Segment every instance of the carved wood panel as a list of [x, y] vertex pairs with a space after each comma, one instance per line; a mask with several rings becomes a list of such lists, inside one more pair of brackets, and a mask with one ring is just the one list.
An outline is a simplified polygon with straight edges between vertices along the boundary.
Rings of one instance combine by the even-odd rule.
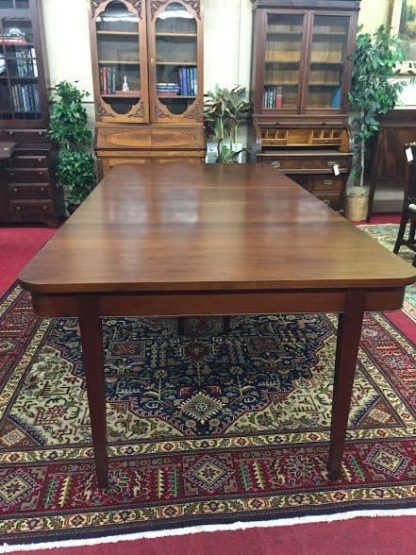
[[200, 0], [151, 0], [150, 2], [151, 16], [153, 20], [156, 14], [159, 10], [161, 8], [173, 2], [181, 3], [187, 7], [190, 7], [196, 14], [199, 20], [201, 17], [200, 8]]

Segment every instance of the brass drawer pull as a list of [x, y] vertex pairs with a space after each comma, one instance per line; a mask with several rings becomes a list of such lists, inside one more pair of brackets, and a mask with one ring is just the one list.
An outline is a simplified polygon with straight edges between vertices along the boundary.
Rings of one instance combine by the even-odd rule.
[[281, 167], [281, 163], [279, 161], [275, 161], [271, 163], [271, 166], [273, 169], [277, 169]]
[[332, 168], [338, 163], [334, 161], [333, 161], [329, 161], [327, 164], [328, 167]]
[[20, 205], [16, 205], [18, 206], [15, 206], [15, 211], [21, 211], [21, 207], [22, 208]]
[[16, 187], [14, 187], [13, 190], [14, 193], [18, 193], [18, 188]]
[[327, 186], [333, 185], [334, 183], [334, 181], [330, 179], [327, 179], [323, 181], [323, 184]]
[[46, 191], [45, 190], [45, 188], [44, 187], [40, 187], [39, 191], [42, 192]]
[[44, 211], [47, 211], [49, 207], [47, 205], [43, 205], [42, 208]]

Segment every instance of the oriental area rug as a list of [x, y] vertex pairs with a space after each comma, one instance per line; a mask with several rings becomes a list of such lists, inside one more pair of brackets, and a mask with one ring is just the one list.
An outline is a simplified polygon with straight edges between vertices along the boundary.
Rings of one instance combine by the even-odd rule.
[[[396, 240], [398, 230], [398, 226], [394, 224], [385, 224], [381, 225], [369, 225], [357, 226], [365, 231], [389, 250], [392, 251]], [[416, 323], [416, 284], [413, 284], [406, 289], [406, 295], [403, 307], [403, 313]], [[399, 253], [400, 256], [411, 264], [415, 255], [416, 254], [405, 247], [401, 246]]]
[[[234, 317], [225, 332], [221, 318], [187, 319], [180, 335], [177, 319], [123, 318], [104, 320], [105, 363], [110, 464], [110, 487], [104, 491], [98, 489], [95, 477], [78, 326], [76, 319], [40, 320], [33, 315], [29, 296], [16, 284], [0, 302], [0, 543], [18, 544], [66, 538], [81, 538], [211, 524], [337, 513], [354, 510], [416, 507], [416, 347], [384, 313], [368, 314], [364, 323], [341, 479], [332, 483], [327, 476], [328, 447], [337, 315], [276, 315], [264, 317]], [[376, 226], [369, 233], [385, 241], [385, 226]], [[414, 307], [414, 291], [410, 291], [406, 301], [410, 315]]]

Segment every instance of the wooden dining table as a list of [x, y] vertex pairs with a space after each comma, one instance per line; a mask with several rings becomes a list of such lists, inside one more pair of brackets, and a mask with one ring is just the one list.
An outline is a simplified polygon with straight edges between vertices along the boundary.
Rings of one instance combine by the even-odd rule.
[[119, 166], [113, 169], [20, 274], [20, 283], [31, 292], [34, 312], [41, 317], [79, 317], [80, 329], [97, 478], [100, 488], [108, 485], [108, 471], [105, 382], [101, 318], [105, 316], [167, 316], [238, 315], [288, 313], [339, 313], [337, 344], [334, 360], [334, 383], [328, 466], [329, 479], [337, 479], [340, 474], [364, 311], [394, 310], [402, 306], [405, 286], [416, 281], [416, 270], [291, 180], [265, 164], [228, 165], [180, 164], [172, 163]]

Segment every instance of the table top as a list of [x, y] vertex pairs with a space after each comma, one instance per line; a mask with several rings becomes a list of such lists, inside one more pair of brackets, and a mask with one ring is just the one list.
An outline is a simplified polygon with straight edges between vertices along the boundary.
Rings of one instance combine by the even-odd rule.
[[4, 160], [10, 158], [17, 144], [16, 142], [8, 142], [0, 141], [0, 160]]
[[364, 288], [369, 289], [402, 287], [416, 281], [416, 269], [400, 259], [291, 180], [265, 164], [230, 165], [174, 164], [118, 166], [109, 173], [85, 201], [20, 274], [20, 280], [25, 287], [37, 293], [142, 292], [225, 290], [288, 290]]

